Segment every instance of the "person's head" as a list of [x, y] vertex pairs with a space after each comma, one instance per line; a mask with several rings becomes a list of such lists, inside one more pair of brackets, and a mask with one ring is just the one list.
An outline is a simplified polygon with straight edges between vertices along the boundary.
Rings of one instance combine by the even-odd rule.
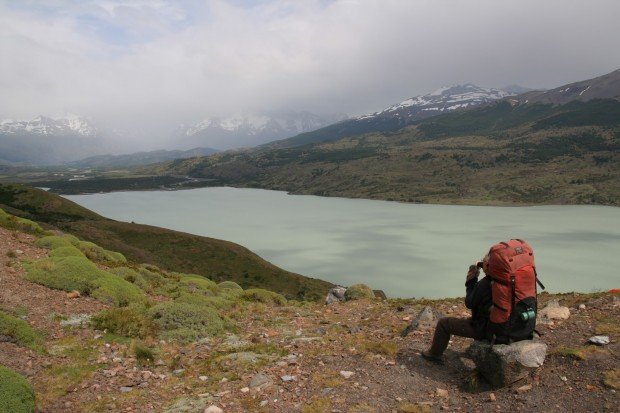
[[481, 267], [485, 273], [486, 275], [488, 270], [488, 265], [490, 257], [490, 254], [488, 253], [482, 258], [481, 263], [482, 261], [482, 267]]

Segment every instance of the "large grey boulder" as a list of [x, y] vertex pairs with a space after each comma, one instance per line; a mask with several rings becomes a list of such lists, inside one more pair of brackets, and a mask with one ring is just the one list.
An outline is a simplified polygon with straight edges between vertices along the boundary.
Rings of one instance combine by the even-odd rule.
[[338, 302], [345, 301], [345, 293], [347, 289], [344, 287], [338, 286], [331, 288], [326, 298], [326, 304], [332, 304]]
[[542, 366], [546, 357], [547, 345], [540, 341], [536, 340], [524, 340], [508, 345], [498, 344], [491, 346], [490, 343], [482, 341], [474, 341], [467, 351], [468, 355], [474, 362], [478, 371], [493, 387], [498, 388], [504, 387], [516, 382], [529, 376], [531, 372]]

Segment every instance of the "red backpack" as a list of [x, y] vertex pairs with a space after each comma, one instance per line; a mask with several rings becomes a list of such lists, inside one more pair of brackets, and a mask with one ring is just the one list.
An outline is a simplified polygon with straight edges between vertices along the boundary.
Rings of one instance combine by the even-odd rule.
[[507, 242], [501, 242], [491, 247], [485, 269], [485, 273], [492, 278], [492, 295], [493, 305], [490, 312], [490, 320], [487, 330], [488, 338], [495, 343], [508, 343], [532, 338], [536, 324], [537, 302], [537, 282], [544, 290], [544, 286], [537, 280], [533, 250], [527, 242], [519, 239], [513, 239]]

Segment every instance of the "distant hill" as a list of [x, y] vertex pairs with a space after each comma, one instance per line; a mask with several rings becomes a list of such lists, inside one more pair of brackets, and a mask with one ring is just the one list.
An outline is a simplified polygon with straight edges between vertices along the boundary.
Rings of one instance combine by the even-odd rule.
[[368, 114], [355, 118], [336, 123], [309, 133], [304, 133], [294, 137], [266, 144], [267, 148], [287, 148], [328, 141], [353, 136], [376, 132], [391, 132], [402, 128], [419, 120], [451, 112], [472, 108], [507, 97], [512, 93], [503, 90], [484, 88], [470, 84], [442, 88], [425, 95], [413, 97], [378, 112]]
[[226, 241], [193, 235], [151, 226], [110, 220], [59, 196], [31, 187], [15, 184], [0, 184], [0, 208], [12, 214], [42, 222], [52, 227], [77, 235], [83, 239], [122, 253], [133, 262], [151, 263], [171, 271], [179, 271], [206, 276], [217, 281], [232, 280], [247, 288], [252, 287], [266, 288], [278, 292], [291, 298], [322, 299], [333, 284], [324, 281], [306, 277], [283, 270], [266, 261], [242, 246]]
[[596, 99], [620, 99], [620, 68], [608, 74], [591, 79], [568, 84], [557, 88], [545, 91], [531, 91], [520, 95], [513, 99], [521, 103], [536, 103], [565, 104], [574, 100], [585, 101]]
[[183, 159], [201, 156], [206, 156], [218, 152], [215, 148], [195, 148], [186, 151], [176, 150], [161, 150], [145, 152], [140, 152], [121, 155], [102, 155], [85, 158], [80, 160], [67, 163], [66, 165], [75, 168], [123, 168], [149, 164], [156, 163], [178, 159]]
[[150, 173], [181, 174], [207, 179], [212, 186], [225, 185], [283, 190], [302, 194], [383, 199], [410, 202], [481, 204], [620, 204], [620, 101], [608, 100], [575, 101], [565, 105], [521, 104], [502, 101], [473, 110], [452, 113], [423, 120], [403, 129], [387, 133], [366, 134], [293, 148], [268, 148], [196, 158], [153, 168]]

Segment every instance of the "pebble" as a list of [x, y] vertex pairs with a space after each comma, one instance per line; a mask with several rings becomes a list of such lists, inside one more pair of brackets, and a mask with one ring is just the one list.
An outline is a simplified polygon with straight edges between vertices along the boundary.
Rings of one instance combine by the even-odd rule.
[[600, 335], [598, 336], [594, 336], [589, 338], [588, 343], [589, 343], [601, 346], [606, 345], [610, 343], [610, 337], [608, 336], [604, 336]]
[[172, 374], [176, 376], [178, 376], [182, 375], [185, 371], [185, 369], [178, 369], [174, 370]]
[[496, 395], [494, 393], [490, 393], [489, 395], [489, 399], [491, 402], [495, 402], [496, 400]]
[[519, 393], [524, 393], [532, 389], [532, 385], [528, 384], [529, 385], [524, 385], [516, 389], [518, 390], [515, 390]]
[[242, 393], [246, 393], [250, 391], [249, 387], [243, 387], [241, 390]]
[[439, 388], [437, 388], [436, 391], [436, 395], [443, 398], [448, 396], [449, 395], [448, 390]]
[[204, 413], [224, 413], [224, 411], [219, 407], [215, 405], [208, 406], [210, 407], [205, 408]]
[[297, 380], [296, 376], [290, 375], [285, 375], [281, 377], [282, 381], [286, 382], [295, 381]]
[[340, 371], [340, 375], [344, 377], [346, 379], [348, 379], [354, 375], [355, 373], [351, 371]]
[[201, 375], [200, 377], [199, 375], [199, 380], [204, 381], [206, 381], [208, 378], [208, 376]]
[[129, 392], [133, 390], [133, 387], [125, 386], [121, 386], [119, 390], [123, 393]]
[[585, 310], [586, 309], [586, 305], [584, 304], [580, 304], [578, 308], [581, 310]]
[[565, 382], [567, 382], [567, 380], [568, 380], [566, 376], [560, 376], [560, 379]]
[[267, 405], [268, 404], [268, 400], [264, 400], [260, 402], [259, 405], [261, 407], [263, 407]]

